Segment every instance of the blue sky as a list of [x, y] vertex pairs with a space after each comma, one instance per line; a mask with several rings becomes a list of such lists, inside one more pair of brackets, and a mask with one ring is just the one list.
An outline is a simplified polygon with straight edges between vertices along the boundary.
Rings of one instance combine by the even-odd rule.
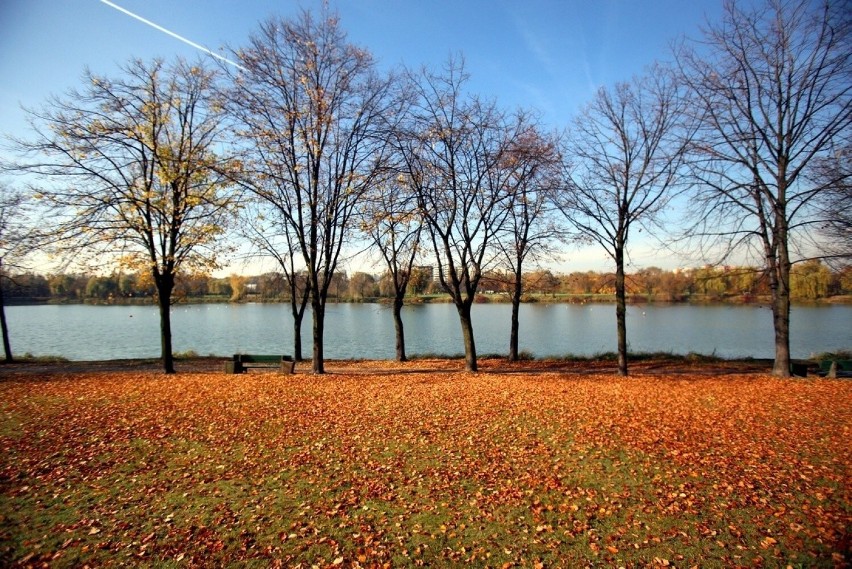
[[[470, 88], [481, 95], [496, 98], [502, 105], [537, 109], [548, 126], [563, 129], [600, 86], [608, 86], [642, 72], [653, 61], [671, 59], [670, 43], [681, 35], [698, 37], [705, 21], [720, 19], [722, 0], [331, 0], [351, 41], [370, 50], [382, 66], [439, 66], [452, 54], [463, 53], [471, 77]], [[97, 0], [0, 0], [0, 109], [0, 133], [26, 136], [26, 124], [21, 105], [39, 106], [52, 94], [60, 94], [77, 85], [86, 66], [96, 73], [108, 75], [131, 57], [199, 56], [200, 51]], [[116, 4], [183, 37], [216, 51], [223, 45], [240, 46], [263, 19], [274, 14], [290, 16], [305, 8], [318, 11], [321, 1], [259, 0], [112, 0]], [[601, 251], [569, 252], [566, 270], [593, 268], [604, 269], [610, 264]], [[633, 261], [639, 266], [674, 264], [660, 262], [637, 251]]]

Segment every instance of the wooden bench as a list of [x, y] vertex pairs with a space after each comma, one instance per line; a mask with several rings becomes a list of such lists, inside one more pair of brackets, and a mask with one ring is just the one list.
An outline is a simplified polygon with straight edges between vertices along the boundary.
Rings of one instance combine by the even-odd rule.
[[852, 360], [830, 359], [825, 360], [820, 360], [820, 366], [819, 375], [826, 377], [852, 377]]
[[265, 355], [243, 354], [234, 354], [232, 360], [225, 362], [225, 373], [230, 374], [236, 374], [243, 373], [250, 368], [263, 368], [278, 369], [281, 373], [288, 374], [294, 374], [295, 362], [291, 356], [287, 355]]

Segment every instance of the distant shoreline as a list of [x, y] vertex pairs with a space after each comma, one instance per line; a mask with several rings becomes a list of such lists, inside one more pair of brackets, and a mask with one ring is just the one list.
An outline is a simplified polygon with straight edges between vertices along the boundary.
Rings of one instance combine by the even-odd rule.
[[[671, 298], [667, 296], [643, 295], [634, 294], [627, 297], [627, 304], [632, 305], [659, 304], [664, 305], [770, 305], [771, 299], [767, 296], [750, 296], [738, 295], [727, 297], [719, 297], [707, 295], [694, 295], [678, 298]], [[156, 306], [156, 299], [149, 297], [142, 298], [138, 297], [129, 298], [118, 297], [109, 299], [5, 298], [5, 306], [52, 305], [99, 305]], [[616, 300], [614, 294], [530, 294], [522, 299], [521, 304], [613, 304]], [[175, 298], [172, 305], [211, 304], [247, 304], [251, 303], [284, 304], [290, 301], [286, 299], [273, 299], [249, 296], [240, 300], [214, 296]], [[804, 306], [825, 305], [843, 305], [852, 304], [852, 295], [839, 295], [812, 300], [793, 300], [791, 304]], [[336, 298], [330, 297], [328, 303], [351, 304], [390, 304], [393, 299], [385, 297], [354, 298], [344, 297]], [[453, 302], [448, 295], [421, 295], [406, 298], [405, 303], [410, 305]], [[500, 293], [477, 294], [475, 304], [507, 304], [511, 301], [508, 295]]]

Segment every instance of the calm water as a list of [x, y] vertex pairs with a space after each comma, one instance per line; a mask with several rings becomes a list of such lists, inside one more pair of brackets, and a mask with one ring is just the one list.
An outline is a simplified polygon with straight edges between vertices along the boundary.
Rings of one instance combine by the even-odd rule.
[[[74, 360], [155, 357], [159, 356], [159, 317], [155, 306], [42, 305], [6, 307], [12, 345], [15, 354], [58, 355]], [[657, 351], [713, 353], [721, 356], [771, 358], [774, 354], [771, 314], [769, 308], [749, 306], [642, 305], [628, 307], [628, 336], [630, 351]], [[177, 353], [192, 350], [200, 354], [229, 355], [233, 353], [292, 353], [292, 326], [288, 306], [275, 304], [204, 304], [173, 307], [173, 347]], [[561, 304], [531, 304], [521, 306], [520, 348], [538, 357], [569, 354], [591, 355], [616, 349], [615, 308], [612, 304], [571, 305]], [[390, 359], [394, 357], [394, 332], [390, 306], [371, 304], [329, 304], [327, 309], [325, 347], [326, 358], [357, 358]], [[852, 306], [794, 306], [791, 317], [792, 357], [805, 358], [813, 353], [852, 348]], [[403, 313], [408, 354], [428, 353], [459, 354], [463, 352], [456, 308], [446, 303], [405, 307]], [[506, 304], [475, 305], [473, 315], [478, 354], [508, 352], [510, 306]], [[304, 355], [310, 356], [311, 319], [308, 315], [303, 325]]]

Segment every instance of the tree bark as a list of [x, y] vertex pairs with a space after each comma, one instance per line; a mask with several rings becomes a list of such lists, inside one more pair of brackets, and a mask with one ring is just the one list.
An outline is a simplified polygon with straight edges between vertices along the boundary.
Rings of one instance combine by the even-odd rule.
[[296, 300], [297, 288], [295, 284], [291, 284], [290, 290], [291, 304], [291, 312], [293, 317], [294, 351], [294, 361], [303, 361], [302, 346], [302, 339], [301, 328], [304, 314], [310, 292], [310, 290], [306, 285], [303, 295], [299, 301]]
[[174, 374], [175, 372], [172, 344], [171, 322], [170, 318], [171, 296], [174, 285], [174, 276], [169, 274], [167, 275], [155, 275], [155, 283], [157, 287], [160, 318], [161, 338], [161, 358], [163, 369], [166, 374]]
[[313, 329], [313, 349], [312, 372], [315, 374], [324, 374], [324, 355], [323, 346], [324, 324], [324, 304], [320, 302], [318, 293], [312, 295]]
[[405, 348], [404, 326], [401, 316], [401, 311], [404, 304], [404, 290], [402, 295], [397, 294], [394, 301], [393, 308], [393, 316], [395, 328], [396, 342], [396, 359], [400, 362], [405, 362], [407, 359]]
[[2, 329], [2, 337], [4, 352], [4, 360], [6, 363], [10, 363], [14, 361], [9, 336], [5, 311], [5, 302], [2, 289], [2, 282], [0, 282], [0, 329]]
[[778, 245], [776, 266], [773, 271], [777, 271], [772, 288], [772, 303], [773, 321], [775, 336], [775, 358], [772, 375], [786, 378], [791, 376], [790, 347], [790, 275], [791, 265], [787, 246], [786, 213], [776, 218], [776, 226], [775, 230], [778, 234], [777, 241]]
[[301, 326], [302, 322], [301, 317], [294, 317], [293, 323], [294, 345], [294, 361], [302, 361], [302, 349]]
[[509, 360], [515, 362], [519, 360], [519, 312], [522, 290], [522, 276], [520, 271], [515, 271], [515, 280], [511, 300], [512, 307], [511, 314], [510, 344], [509, 347]]
[[623, 248], [616, 248], [616, 278], [615, 282], [616, 296], [617, 347], [618, 373], [621, 376], [628, 376], [627, 348], [626, 315], [626, 293], [625, 286], [624, 253]]
[[790, 306], [789, 291], [778, 290], [777, 298], [773, 300], [773, 320], [775, 332], [775, 359], [772, 374], [779, 377], [791, 377], [790, 358], [790, 341], [789, 334]]
[[463, 302], [456, 305], [459, 316], [465, 352], [465, 371], [475, 372], [478, 370], [476, 348], [471, 313], [471, 302]]

